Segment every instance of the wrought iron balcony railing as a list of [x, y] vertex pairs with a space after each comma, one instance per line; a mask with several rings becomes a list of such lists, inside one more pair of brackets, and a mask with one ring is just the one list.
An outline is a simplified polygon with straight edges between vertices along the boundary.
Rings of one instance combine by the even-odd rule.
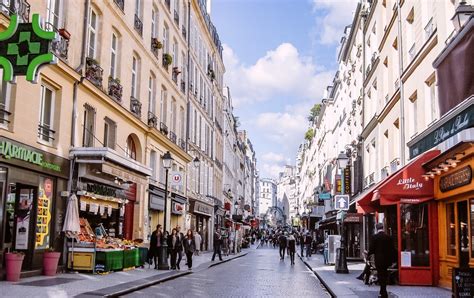
[[181, 80], [180, 87], [181, 87], [181, 91], [184, 93], [185, 93], [186, 85], [184, 80]]
[[181, 149], [186, 150], [186, 143], [183, 139], [179, 138], [178, 141], [178, 145], [179, 145]]
[[49, 125], [43, 124], [39, 124], [38, 127], [38, 137], [42, 140], [48, 142], [54, 141], [54, 137], [55, 131], [51, 129]]
[[86, 66], [85, 77], [95, 85], [100, 88], [102, 87], [102, 83], [103, 69], [102, 69], [97, 61], [91, 58], [86, 58]]
[[143, 34], [143, 23], [139, 17], [139, 16], [135, 14], [134, 21], [134, 26], [135, 30], [140, 34], [141, 37]]
[[9, 116], [12, 114], [6, 108], [5, 104], [1, 103], [0, 104], [0, 125], [6, 125], [10, 123]]
[[177, 144], [177, 138], [176, 134], [172, 131], [170, 131], [169, 134], [169, 138], [173, 143]]
[[135, 116], [140, 117], [141, 117], [141, 109], [142, 105], [140, 101], [132, 96], [130, 98], [130, 110]]
[[170, 6], [170, 0], [165, 0], [165, 5], [170, 13], [171, 10], [170, 9], [171, 4]]
[[400, 164], [400, 160], [399, 158], [395, 158], [395, 159], [391, 161], [390, 166], [391, 173], [393, 173], [398, 170], [398, 168]]
[[184, 25], [182, 27], [182, 35], [185, 40], [187, 39], [187, 31]]
[[123, 11], [124, 11], [124, 0], [114, 0], [115, 4]]
[[45, 26], [47, 31], [53, 31], [57, 33], [57, 37], [56, 39], [52, 41], [51, 46], [53, 53], [58, 57], [62, 59], [67, 60], [68, 56], [68, 51], [69, 41], [71, 36], [69, 32], [64, 28], [58, 29], [52, 24], [47, 22]]
[[174, 21], [178, 27], [179, 29], [179, 15], [177, 11], [175, 9], [174, 12]]
[[0, 1], [0, 12], [5, 15], [10, 17], [12, 15], [17, 14], [19, 17], [19, 21], [23, 23], [28, 23], [29, 21], [30, 9], [30, 4], [25, 0], [11, 0], [9, 1]]
[[108, 95], [112, 97], [115, 101], [120, 102], [121, 102], [122, 98], [123, 88], [121, 84], [119, 79], [111, 77], [109, 77], [108, 82]]
[[168, 133], [168, 128], [166, 124], [162, 122], [160, 122], [160, 130], [163, 134], [167, 135]]
[[157, 116], [153, 113], [150, 110], [148, 113], [148, 122], [147, 120], [148, 126], [155, 128], [157, 128], [158, 120]]

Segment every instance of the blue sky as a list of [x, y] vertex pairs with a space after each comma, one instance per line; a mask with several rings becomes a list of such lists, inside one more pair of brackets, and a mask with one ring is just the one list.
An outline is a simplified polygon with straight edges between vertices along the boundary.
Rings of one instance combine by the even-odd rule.
[[285, 164], [294, 164], [297, 149], [302, 140], [307, 127], [306, 117], [312, 105], [320, 101], [325, 88], [331, 81], [337, 67], [336, 54], [344, 27], [351, 23], [356, 0], [212, 0], [211, 16], [224, 45], [224, 60], [226, 67], [225, 83], [230, 87], [235, 113], [240, 119], [242, 128], [248, 130], [256, 152], [261, 177], [276, 177]]

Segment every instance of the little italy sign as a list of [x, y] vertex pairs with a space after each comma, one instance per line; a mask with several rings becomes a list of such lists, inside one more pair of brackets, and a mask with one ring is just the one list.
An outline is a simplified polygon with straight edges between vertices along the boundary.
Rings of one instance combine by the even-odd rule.
[[416, 181], [416, 179], [409, 177], [411, 178], [403, 178], [398, 180], [397, 185], [398, 186], [402, 186], [402, 189], [405, 190], [419, 190], [423, 187], [423, 183], [421, 182]]

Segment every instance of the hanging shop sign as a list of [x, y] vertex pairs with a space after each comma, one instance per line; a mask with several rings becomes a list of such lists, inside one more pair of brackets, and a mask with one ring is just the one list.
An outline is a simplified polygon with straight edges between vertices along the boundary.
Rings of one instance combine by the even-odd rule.
[[182, 215], [184, 211], [184, 205], [176, 202], [172, 202], [172, 210], [171, 208], [172, 213], [178, 215]]
[[320, 200], [330, 200], [332, 198], [331, 193], [320, 193], [322, 194], [318, 194], [319, 201]]
[[466, 185], [470, 184], [472, 180], [472, 170], [470, 166], [468, 165], [454, 172], [447, 175], [441, 177], [440, 180], [439, 185], [441, 192], [446, 192]]
[[172, 171], [171, 173], [170, 171], [171, 183], [169, 183], [173, 186], [182, 186], [183, 184], [183, 177], [181, 172], [176, 171]]
[[336, 175], [335, 178], [335, 186], [336, 184], [335, 194], [341, 194], [342, 188], [342, 182], [341, 177], [340, 175]]
[[351, 170], [349, 167], [345, 167], [347, 168], [344, 168], [344, 173], [343, 171], [344, 177], [343, 176], [344, 181], [344, 193], [347, 194], [351, 194]]
[[3, 161], [31, 169], [49, 173], [58, 176], [68, 177], [69, 169], [69, 161], [60, 157], [51, 154], [46, 152], [43, 152], [27, 145], [2, 137], [0, 137], [0, 161]]
[[344, 223], [362, 223], [362, 221], [363, 215], [360, 213], [347, 213], [344, 219]]
[[474, 127], [474, 105], [472, 104], [465, 109], [450, 119], [427, 135], [422, 139], [410, 146], [409, 150], [411, 159], [443, 142], [449, 138], [455, 135], [461, 131], [469, 128]]
[[4, 31], [0, 33], [0, 42], [3, 46], [0, 49], [0, 65], [3, 70], [3, 81], [13, 82], [16, 76], [22, 76], [26, 75], [26, 80], [31, 82], [36, 83], [40, 67], [44, 65], [57, 63], [57, 58], [52, 52], [52, 41], [57, 38], [57, 33], [53, 31], [47, 31], [41, 28], [40, 14], [32, 14], [32, 23], [19, 23], [20, 17], [15, 14], [11, 16], [9, 27]]

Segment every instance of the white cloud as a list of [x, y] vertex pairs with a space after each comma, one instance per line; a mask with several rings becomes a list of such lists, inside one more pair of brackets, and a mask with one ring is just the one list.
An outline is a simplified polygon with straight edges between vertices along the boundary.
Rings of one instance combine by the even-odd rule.
[[284, 165], [280, 165], [273, 163], [264, 163], [266, 162], [259, 164], [260, 176], [260, 178], [277, 178], [279, 174], [279, 173], [284, 171]]
[[286, 159], [285, 159], [284, 155], [277, 153], [271, 152], [267, 152], [262, 155], [262, 159], [263, 161], [279, 163], [285, 162]]
[[234, 105], [237, 107], [245, 103], [250, 103], [268, 100], [277, 96], [288, 96], [291, 100], [296, 101], [320, 98], [325, 86], [329, 82], [328, 78], [332, 76], [333, 72], [319, 72], [320, 68], [313, 63], [312, 58], [300, 55], [297, 49], [291, 43], [281, 43], [276, 49], [269, 51], [262, 57], [257, 60], [255, 64], [248, 66], [241, 63], [232, 49], [228, 45], [224, 45], [224, 60], [226, 67], [226, 84], [230, 87]]
[[316, 20], [316, 30], [318, 37], [318, 42], [325, 45], [338, 44], [343, 35], [345, 26], [346, 26], [351, 24], [356, 5], [359, 0], [313, 0], [313, 9], [317, 15]]

